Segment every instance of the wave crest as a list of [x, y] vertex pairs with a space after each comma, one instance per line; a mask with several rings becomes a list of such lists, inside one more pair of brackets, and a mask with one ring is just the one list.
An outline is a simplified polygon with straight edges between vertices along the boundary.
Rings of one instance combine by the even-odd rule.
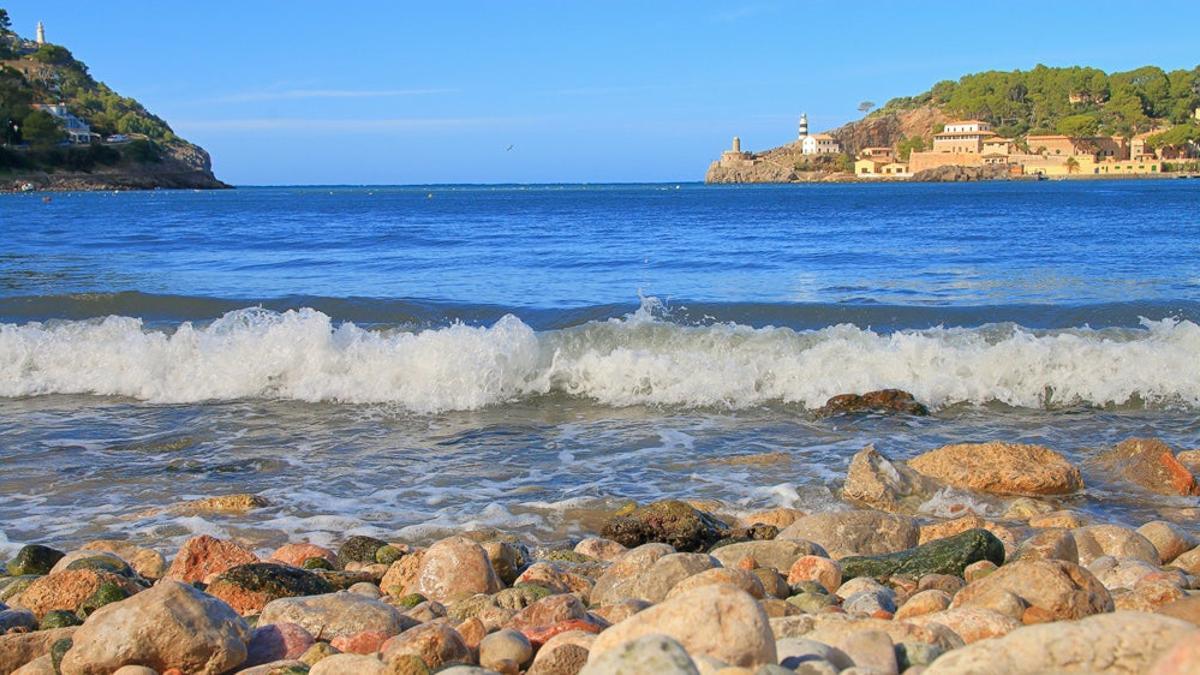
[[1025, 408], [1057, 404], [1200, 403], [1200, 325], [1184, 320], [1144, 321], [1141, 329], [1034, 331], [1011, 325], [879, 333], [847, 324], [809, 331], [728, 324], [685, 326], [658, 319], [645, 307], [634, 315], [539, 333], [511, 314], [486, 327], [459, 324], [427, 330], [367, 330], [311, 309], [280, 312], [254, 308], [230, 312], [208, 325], [181, 324], [172, 331], [149, 329], [137, 318], [113, 316], [98, 320], [0, 325], [0, 396], [13, 397], [60, 393], [126, 396], [158, 404], [254, 398], [353, 403], [393, 403], [417, 413], [470, 410], [552, 392], [587, 398], [612, 406], [648, 404], [740, 408], [777, 402], [816, 407], [835, 394], [891, 387], [906, 389], [930, 406], [996, 401]]

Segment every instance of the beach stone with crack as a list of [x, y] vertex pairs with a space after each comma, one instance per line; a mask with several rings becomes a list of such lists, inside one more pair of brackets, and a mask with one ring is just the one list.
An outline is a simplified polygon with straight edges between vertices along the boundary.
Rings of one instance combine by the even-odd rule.
[[989, 607], [998, 594], [1008, 593], [1014, 595], [1027, 605], [1021, 620], [1026, 624], [1053, 621], [1078, 619], [1094, 614], [1113, 611], [1114, 605], [1110, 593], [1093, 574], [1079, 565], [1057, 560], [1015, 561], [1005, 565], [983, 578], [968, 584], [954, 596], [952, 607], [976, 606]]
[[737, 567], [739, 563], [748, 558], [753, 559], [757, 567], [771, 568], [785, 575], [797, 560], [806, 556], [829, 557], [825, 549], [819, 545], [809, 541], [798, 539], [776, 539], [768, 541], [754, 541], [734, 543], [710, 550], [710, 554], [725, 567]]
[[890, 512], [913, 513], [941, 487], [937, 482], [914, 471], [902, 462], [896, 462], [877, 451], [873, 445], [868, 445], [852, 457], [842, 492], [843, 499], [853, 504]]
[[[762, 582], [756, 574], [745, 570], [718, 567], [703, 571], [685, 578], [676, 583], [666, 595], [665, 600], [688, 592], [696, 588], [709, 585], [722, 584], [733, 586], [760, 600], [768, 596]], [[754, 570], [758, 572], [766, 572], [779, 579], [779, 575], [772, 570]], [[782, 586], [786, 597], [786, 584]]]
[[252, 563], [234, 567], [218, 575], [206, 589], [207, 593], [224, 601], [241, 614], [245, 615], [258, 613], [270, 602], [279, 598], [325, 594], [334, 592], [333, 586], [320, 577], [308, 571], [290, 566], [270, 563]]
[[415, 656], [421, 659], [429, 668], [435, 670], [452, 664], [466, 664], [472, 661], [471, 651], [457, 631], [448, 625], [438, 622], [431, 622], [410, 629], [387, 640], [379, 650], [385, 663], [391, 663], [402, 657]]
[[1136, 532], [1146, 538], [1157, 550], [1162, 564], [1169, 564], [1184, 553], [1200, 544], [1197, 538], [1174, 523], [1163, 521], [1152, 521], [1137, 528]]
[[300, 568], [305, 567], [305, 562], [313, 558], [325, 560], [331, 565], [330, 570], [337, 562], [337, 554], [328, 548], [308, 543], [290, 543], [277, 548], [270, 556], [268, 562], [274, 562]]
[[251, 630], [244, 620], [228, 605], [184, 583], [164, 579], [148, 590], [98, 610], [72, 635], [72, 646], [62, 659], [62, 675], [97, 675], [111, 672], [124, 665], [145, 665], [161, 672], [173, 668], [200, 675], [216, 675], [235, 668], [246, 660]]
[[587, 664], [581, 671], [581, 675], [628, 675], [634, 673], [660, 673], [664, 675], [699, 675], [699, 671], [683, 645], [668, 636], [660, 635], [646, 635], [619, 645]]
[[681, 552], [693, 552], [705, 550], [724, 536], [729, 527], [714, 516], [679, 500], [664, 500], [633, 509], [630, 513], [611, 517], [601, 529], [601, 535], [630, 548], [649, 543], [666, 543]]
[[919, 527], [913, 518], [873, 510], [835, 511], [812, 514], [800, 519], [779, 533], [777, 540], [799, 540], [814, 543], [836, 560], [853, 555], [874, 555], [905, 550], [917, 545], [919, 537]]
[[11, 673], [23, 665], [42, 656], [49, 655], [52, 646], [61, 640], [69, 640], [77, 629], [76, 627], [53, 629], [33, 632], [6, 634], [0, 634], [0, 673]]
[[935, 540], [920, 546], [894, 553], [870, 556], [852, 556], [841, 558], [840, 563], [843, 577], [848, 579], [862, 576], [880, 578], [900, 574], [919, 577], [928, 574], [944, 574], [961, 576], [967, 566], [981, 560], [988, 560], [998, 565], [1003, 564], [1005, 556], [1003, 543], [987, 530], [973, 529], [951, 537]]
[[1159, 553], [1152, 543], [1132, 529], [1110, 524], [1083, 526], [1071, 531], [1077, 549], [1079, 564], [1087, 566], [1100, 557], [1109, 556], [1119, 559], [1130, 558], [1147, 562], [1156, 565], [1160, 564]]
[[261, 626], [254, 629], [247, 644], [247, 658], [242, 667], [251, 667], [276, 661], [298, 659], [315, 643], [313, 636], [299, 624], [283, 622]]
[[967, 673], [992, 674], [1089, 673], [1102, 672], [1143, 673], [1165, 652], [1180, 639], [1195, 629], [1191, 624], [1164, 616], [1137, 612], [1118, 612], [1087, 617], [1077, 621], [1068, 621], [1021, 627], [1000, 638], [979, 641], [941, 656], [924, 671], [926, 675]]
[[343, 592], [312, 596], [280, 598], [267, 604], [259, 615], [258, 625], [286, 622], [299, 624], [318, 640], [330, 640], [338, 636], [355, 634], [367, 630], [376, 630], [395, 635], [408, 628], [418, 625], [417, 621], [402, 615], [399, 610], [383, 602], [359, 594]]
[[828, 399], [825, 405], [815, 411], [820, 417], [841, 414], [860, 414], [864, 413], [885, 414], [902, 414], [918, 416], [926, 416], [930, 413], [925, 406], [917, 401], [909, 392], [897, 389], [885, 389], [867, 392], [863, 394], [841, 394]]
[[1120, 443], [1110, 450], [1101, 454], [1098, 460], [1113, 472], [1130, 482], [1156, 493], [1170, 495], [1200, 495], [1200, 489], [1192, 472], [1177, 459], [1170, 447], [1157, 438], [1131, 438]]
[[948, 445], [919, 455], [908, 462], [909, 467], [926, 476], [959, 488], [995, 494], [1034, 496], [1073, 493], [1083, 488], [1081, 472], [1059, 453], [1043, 446], [997, 442]]
[[48, 575], [57, 562], [64, 557], [65, 553], [47, 546], [36, 544], [31, 544], [22, 547], [14, 557], [6, 565], [9, 576], [40, 575]]
[[626, 642], [653, 634], [666, 635], [678, 641], [689, 654], [710, 656], [735, 666], [753, 667], [776, 663], [775, 644], [766, 615], [753, 597], [733, 587], [721, 585], [701, 587], [644, 610], [603, 631], [592, 645], [589, 662], [593, 662], [606, 652]]
[[235, 542], [223, 540], [207, 535], [200, 535], [189, 539], [183, 544], [163, 578], [190, 583], [204, 580], [238, 565], [258, 562], [258, 557], [251, 551]]

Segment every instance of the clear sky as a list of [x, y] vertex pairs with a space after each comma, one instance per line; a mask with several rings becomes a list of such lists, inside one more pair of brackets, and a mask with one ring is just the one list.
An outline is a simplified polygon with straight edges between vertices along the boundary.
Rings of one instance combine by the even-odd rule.
[[807, 110], [814, 132], [857, 118], [857, 103], [919, 93], [935, 82], [982, 70], [1028, 68], [1038, 64], [1095, 66], [1112, 72], [1154, 63], [1167, 69], [1196, 66], [1200, 56], [1186, 28], [1200, 23], [1200, 2], [932, 2], [644, 1], [314, 2], [306, 0], [207, 0], [203, 2], [0, 0], [20, 33], [32, 38], [36, 21], [46, 21], [48, 40], [69, 47], [98, 78], [167, 120], [178, 133], [210, 150], [218, 177], [236, 184], [331, 184], [456, 182], [695, 181], [736, 133], [747, 150], [770, 147], [793, 139], [797, 115]]

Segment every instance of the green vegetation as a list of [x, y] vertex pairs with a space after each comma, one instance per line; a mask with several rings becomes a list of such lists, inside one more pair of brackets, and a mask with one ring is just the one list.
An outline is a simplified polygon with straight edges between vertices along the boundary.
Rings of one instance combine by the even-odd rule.
[[896, 148], [899, 157], [902, 161], [906, 161], [910, 158], [912, 151], [920, 152], [926, 150], [927, 147], [925, 139], [919, 136], [913, 137], [904, 137], [897, 143]]
[[1098, 69], [1081, 67], [1055, 68], [1039, 65], [1028, 71], [992, 71], [964, 76], [957, 81], [941, 81], [927, 92], [914, 96], [893, 99], [875, 111], [875, 115], [904, 111], [927, 105], [937, 106], [952, 116], [988, 120], [1003, 136], [1014, 137], [1029, 133], [1110, 134], [1129, 136], [1149, 130], [1158, 123], [1184, 124], [1200, 104], [1200, 69], [1165, 71], [1152, 65], [1125, 72], [1108, 74]]
[[[162, 119], [150, 113], [134, 99], [121, 96], [90, 76], [86, 65], [76, 59], [66, 47], [50, 44], [36, 46], [11, 32], [8, 12], [0, 8], [0, 59], [23, 62], [0, 67], [0, 142], [9, 147], [0, 149], [0, 171], [27, 170], [60, 170], [89, 171], [99, 165], [162, 162], [167, 146], [182, 142]], [[64, 102], [70, 112], [88, 123], [92, 131], [102, 136], [117, 134], [133, 135], [136, 140], [118, 148], [103, 146], [59, 146], [66, 137], [59, 119], [32, 107], [39, 102]]]
[[1153, 149], [1172, 148], [1180, 148], [1192, 143], [1200, 143], [1200, 125], [1190, 123], [1178, 125], [1166, 131], [1149, 136], [1146, 140], [1148, 145]]
[[805, 172], [844, 172], [853, 173], [854, 167], [854, 160], [850, 155], [842, 153], [838, 154], [808, 155], [795, 162], [794, 167], [796, 171]]

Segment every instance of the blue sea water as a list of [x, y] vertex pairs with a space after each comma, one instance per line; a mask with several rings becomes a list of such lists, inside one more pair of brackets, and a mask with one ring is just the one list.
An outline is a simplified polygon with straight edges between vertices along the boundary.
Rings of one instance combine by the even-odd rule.
[[[830, 508], [852, 452], [868, 443], [899, 459], [951, 442], [993, 439], [1045, 443], [1083, 465], [1089, 490], [1058, 503], [1136, 522], [1153, 517], [1195, 518], [1196, 500], [1143, 494], [1092, 463], [1098, 451], [1126, 437], [1156, 435], [1181, 450], [1200, 445], [1200, 180], [1129, 180], [800, 186], [606, 185], [243, 188], [218, 192], [151, 192], [0, 195], [0, 549], [37, 538], [74, 542], [103, 534], [155, 541], [205, 532], [237, 536], [265, 547], [298, 537], [331, 542], [351, 531], [423, 540], [465, 525], [514, 528], [543, 543], [569, 540], [618, 499], [666, 496], [717, 498], [733, 513], [775, 505]], [[819, 418], [811, 413], [831, 395], [885, 387], [906, 388], [935, 412], [930, 418]], [[195, 516], [160, 510], [178, 499], [232, 492], [264, 493], [273, 506], [248, 516]], [[954, 500], [945, 495], [922, 508], [932, 517]], [[973, 508], [998, 515], [1005, 504], [980, 500]]]

